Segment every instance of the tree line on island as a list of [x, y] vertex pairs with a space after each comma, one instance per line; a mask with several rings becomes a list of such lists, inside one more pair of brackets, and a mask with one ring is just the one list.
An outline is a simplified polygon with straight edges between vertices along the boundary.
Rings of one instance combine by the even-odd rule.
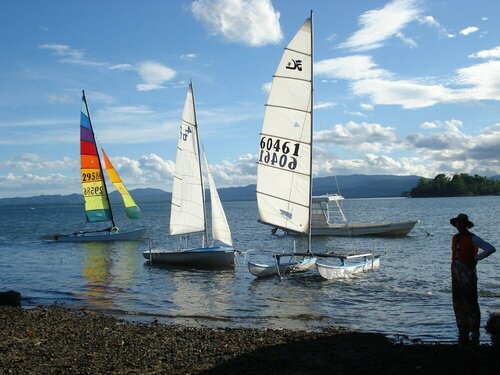
[[409, 192], [404, 192], [402, 196], [419, 197], [440, 197], [463, 196], [500, 195], [500, 181], [477, 175], [472, 176], [466, 173], [454, 174], [452, 178], [448, 177], [444, 174], [439, 174], [432, 179], [425, 178], [421, 177], [418, 182], [416, 187], [412, 188]]

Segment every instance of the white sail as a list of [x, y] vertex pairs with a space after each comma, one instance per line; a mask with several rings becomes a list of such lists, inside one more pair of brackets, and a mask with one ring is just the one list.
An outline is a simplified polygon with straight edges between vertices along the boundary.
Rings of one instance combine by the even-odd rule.
[[312, 56], [311, 19], [308, 18], [286, 48], [273, 79], [266, 107], [260, 139], [257, 174], [257, 200], [260, 221], [272, 225], [288, 230], [303, 233], [309, 233], [310, 228], [311, 170], [312, 86]]
[[205, 230], [205, 216], [204, 197], [201, 173], [198, 134], [192, 85], [190, 84], [185, 102], [180, 129], [177, 149], [175, 169], [173, 181], [169, 235], [180, 235], [201, 232]]
[[229, 246], [233, 246], [231, 234], [230, 230], [223, 207], [220, 200], [207, 158], [204, 152], [204, 157], [205, 161], [207, 174], [209, 184], [211, 203], [211, 215], [212, 235], [214, 240], [218, 240]]

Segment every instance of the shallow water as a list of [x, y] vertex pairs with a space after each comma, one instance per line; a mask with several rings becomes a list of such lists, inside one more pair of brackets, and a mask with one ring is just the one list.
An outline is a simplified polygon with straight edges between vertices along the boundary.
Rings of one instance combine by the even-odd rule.
[[[451, 236], [456, 232], [449, 224], [449, 219], [464, 211], [476, 225], [474, 232], [500, 249], [500, 236], [496, 222], [500, 208], [500, 197], [475, 197], [469, 198], [397, 199], [377, 199], [345, 200], [345, 209], [352, 223], [395, 217], [402, 219], [417, 218], [422, 220], [408, 236], [401, 238], [314, 238], [313, 251], [333, 250], [337, 251], [370, 250], [383, 254], [380, 268], [348, 280], [324, 281], [313, 271], [284, 278], [256, 279], [246, 270], [246, 259], [267, 262], [272, 251], [291, 250], [293, 237], [271, 235], [269, 227], [257, 223], [256, 202], [229, 202], [224, 204], [237, 249], [247, 251], [246, 256], [238, 257], [238, 267], [233, 271], [184, 270], [149, 266], [140, 253], [148, 248], [148, 242], [84, 243], [49, 243], [40, 239], [42, 235], [60, 232], [70, 232], [92, 226], [83, 224], [83, 209], [79, 206], [0, 208], [0, 290], [14, 289], [22, 293], [24, 306], [58, 303], [73, 308], [85, 308], [102, 311], [135, 320], [152, 320], [191, 325], [316, 329], [331, 325], [401, 336], [424, 341], [447, 341], [456, 339], [456, 330], [452, 308], [449, 266]], [[500, 310], [500, 251], [478, 264], [482, 327], [491, 311]], [[168, 204], [153, 205], [141, 205], [144, 217], [138, 224], [148, 227], [155, 247], [172, 248], [178, 247], [178, 239], [170, 239], [166, 234], [169, 212]], [[123, 229], [134, 226], [116, 209], [117, 221]], [[298, 250], [303, 249], [307, 241], [298, 237], [295, 244]], [[482, 341], [489, 341], [488, 336], [483, 330]]]

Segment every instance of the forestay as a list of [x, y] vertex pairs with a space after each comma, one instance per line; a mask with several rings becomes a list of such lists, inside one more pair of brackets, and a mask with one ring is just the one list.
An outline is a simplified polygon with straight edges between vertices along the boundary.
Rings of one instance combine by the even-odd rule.
[[231, 234], [224, 210], [221, 203], [217, 190], [205, 152], [204, 157], [206, 168], [210, 192], [211, 204], [211, 216], [212, 234], [213, 240], [218, 240], [229, 246], [233, 246]]
[[190, 85], [188, 91], [183, 111], [178, 142], [176, 158], [175, 171], [173, 179], [173, 183], [169, 232], [170, 235], [181, 235], [201, 232], [205, 230], [205, 216], [204, 197], [200, 163], [198, 133], [192, 86]]
[[309, 233], [310, 228], [311, 172], [312, 80], [312, 56], [311, 19], [308, 18], [286, 48], [274, 76], [265, 111], [262, 131], [260, 135], [260, 146], [257, 171], [257, 197], [259, 216], [261, 222], [299, 233]]

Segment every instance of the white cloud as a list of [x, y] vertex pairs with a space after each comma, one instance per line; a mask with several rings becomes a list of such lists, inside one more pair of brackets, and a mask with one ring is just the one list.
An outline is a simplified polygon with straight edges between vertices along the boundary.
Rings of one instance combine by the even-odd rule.
[[69, 119], [55, 118], [35, 118], [33, 119], [22, 120], [10, 121], [6, 121], [0, 122], [0, 128], [10, 128], [31, 127], [39, 127], [54, 126], [58, 126], [70, 124], [73, 120]]
[[193, 53], [187, 53], [189, 54], [184, 54], [180, 55], [180, 58], [183, 60], [193, 60], [199, 57], [199, 54]]
[[47, 99], [50, 104], [65, 103], [69, 103], [74, 101], [74, 98], [73, 98], [68, 95], [61, 95], [49, 94], [47, 97]]
[[151, 154], [147, 155], [143, 155], [138, 161], [127, 157], [110, 157], [113, 164], [122, 179], [126, 184], [128, 188], [134, 188], [143, 186], [148, 187], [153, 186], [161, 188], [165, 190], [171, 190], [172, 178], [175, 168], [175, 163], [170, 160], [166, 160], [155, 154]]
[[38, 46], [41, 49], [50, 50], [56, 56], [60, 57], [58, 61], [62, 63], [67, 63], [76, 65], [99, 66], [103, 66], [107, 64], [103, 62], [98, 62], [85, 59], [85, 54], [83, 50], [74, 49], [69, 46], [61, 44], [43, 44]]
[[146, 91], [162, 89], [165, 87], [164, 83], [171, 80], [176, 76], [176, 72], [174, 70], [159, 63], [151, 61], [141, 63], [138, 68], [138, 72], [140, 76], [144, 82], [135, 87], [140, 91]]
[[76, 178], [71, 179], [61, 173], [52, 173], [44, 176], [28, 173], [23, 175], [11, 173], [10, 172], [4, 175], [0, 175], [0, 191], [3, 197], [12, 197], [31, 196], [45, 194], [68, 194], [68, 188], [76, 187]]
[[471, 26], [464, 29], [459, 32], [460, 34], [466, 36], [478, 31], [479, 30], [478, 28], [474, 26]]
[[426, 121], [419, 126], [423, 129], [434, 129], [438, 127], [438, 124], [436, 122]]
[[398, 138], [394, 128], [390, 127], [385, 127], [379, 124], [371, 123], [358, 123], [351, 121], [345, 124], [340, 124], [334, 125], [331, 129], [315, 132], [314, 136], [314, 140], [317, 146], [333, 144], [349, 147], [354, 147], [357, 152], [369, 152], [384, 150], [389, 151], [394, 148]]
[[500, 60], [494, 60], [457, 70], [457, 77], [456, 81], [458, 84], [468, 86], [464, 89], [457, 92], [457, 99], [462, 100], [500, 100]]
[[330, 102], [318, 102], [318, 103], [314, 105], [314, 109], [321, 109], [332, 108], [336, 106], [337, 104], [338, 103]]
[[234, 42], [239, 42], [253, 46], [259, 46], [278, 43], [282, 38], [282, 34], [279, 22], [280, 13], [274, 10], [273, 6], [270, 0], [196, 0], [191, 4], [191, 9], [196, 19], [204, 24], [210, 31], [214, 35], [222, 35], [227, 41]]
[[396, 35], [410, 23], [418, 19], [421, 12], [419, 8], [419, 1], [415, 0], [393, 0], [382, 8], [368, 11], [361, 15], [359, 21], [361, 28], [340, 45], [341, 48], [347, 48], [356, 51], [366, 51], [382, 47], [386, 40]]
[[370, 103], [361, 103], [360, 105], [363, 110], [368, 111], [372, 111], [374, 109], [374, 105]]
[[402, 41], [403, 43], [411, 48], [413, 48], [417, 47], [417, 43], [412, 39], [406, 36], [402, 33], [401, 32], [397, 32], [395, 35], [395, 37], [396, 37]]
[[494, 60], [464, 68], [458, 69], [455, 76], [447, 79], [444, 83], [439, 78], [415, 80], [395, 79], [394, 74], [377, 66], [369, 55], [355, 55], [335, 59], [323, 60], [315, 64], [315, 71], [317, 75], [324, 75], [330, 78], [350, 80], [350, 89], [354, 94], [370, 98], [372, 105], [398, 105], [408, 109], [429, 107], [439, 103], [453, 103], [480, 100], [500, 100], [500, 61]]
[[218, 187], [231, 186], [243, 186], [256, 183], [256, 165], [257, 159], [256, 155], [246, 154], [239, 157], [238, 159], [229, 161], [225, 159], [221, 164], [211, 165], [211, 170], [214, 176], [214, 178]]
[[454, 34], [450, 33], [432, 16], [424, 16], [426, 17], [419, 18], [418, 21], [423, 24], [427, 25], [436, 29], [440, 32], [439, 33], [448, 38], [454, 38], [455, 36]]
[[457, 100], [453, 90], [447, 88], [441, 85], [426, 85], [414, 82], [403, 80], [396, 80], [392, 81], [380, 79], [369, 79], [352, 82], [351, 87], [352, 91], [357, 95], [370, 97], [373, 104], [378, 105], [399, 105], [406, 109], [428, 107], [443, 102], [449, 102]]
[[500, 46], [495, 47], [495, 48], [487, 50], [482, 50], [478, 52], [472, 53], [474, 54], [469, 55], [469, 58], [480, 58], [485, 59], [496, 58], [500, 58]]
[[110, 66], [107, 68], [111, 70], [122, 71], [129, 71], [134, 70], [137, 68], [133, 65], [129, 64], [118, 64]]
[[261, 87], [262, 91], [266, 94], [268, 95], [271, 89], [272, 83], [273, 82], [268, 82], [264, 83]]
[[391, 75], [388, 71], [378, 68], [376, 64], [373, 61], [372, 57], [367, 55], [352, 55], [338, 58], [322, 60], [314, 64], [314, 71], [316, 75], [324, 75], [330, 78], [335, 78], [353, 80], [357, 80], [373, 78], [390, 77]]

